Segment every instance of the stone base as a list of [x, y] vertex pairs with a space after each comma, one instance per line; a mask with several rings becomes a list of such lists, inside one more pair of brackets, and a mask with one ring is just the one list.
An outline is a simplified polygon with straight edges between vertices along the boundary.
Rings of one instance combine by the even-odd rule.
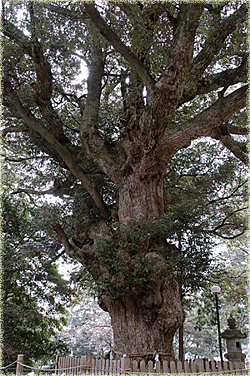
[[236, 352], [232, 353], [226, 353], [225, 356], [228, 360], [228, 361], [237, 362], [245, 362], [245, 359], [246, 355], [242, 353]]

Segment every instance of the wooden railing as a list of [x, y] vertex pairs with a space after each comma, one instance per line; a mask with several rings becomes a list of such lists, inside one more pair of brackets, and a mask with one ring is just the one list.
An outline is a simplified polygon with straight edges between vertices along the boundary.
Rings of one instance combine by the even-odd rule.
[[113, 360], [95, 359], [88, 356], [83, 356], [79, 357], [57, 357], [55, 369], [57, 374], [75, 375], [82, 374], [105, 375], [119, 373], [117, 374], [136, 373], [156, 373], [160, 374], [179, 373], [211, 373], [220, 372], [230, 373], [239, 372], [246, 373], [245, 364], [244, 362], [234, 362], [224, 361], [223, 363], [204, 359], [198, 359], [181, 362], [182, 361], [162, 361], [164, 362], [156, 361], [157, 362], [150, 361], [146, 362], [142, 360], [140, 361], [133, 360], [129, 358], [122, 358], [119, 360]]

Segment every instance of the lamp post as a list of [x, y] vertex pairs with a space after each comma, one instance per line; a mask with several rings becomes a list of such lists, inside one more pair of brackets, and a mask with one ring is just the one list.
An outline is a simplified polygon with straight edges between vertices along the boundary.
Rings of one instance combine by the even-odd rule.
[[221, 291], [221, 288], [218, 286], [214, 286], [211, 288], [211, 292], [215, 294], [216, 308], [217, 319], [218, 331], [219, 346], [221, 362], [223, 364], [222, 348], [221, 339], [220, 326], [219, 311], [218, 302], [218, 298], [217, 294]]

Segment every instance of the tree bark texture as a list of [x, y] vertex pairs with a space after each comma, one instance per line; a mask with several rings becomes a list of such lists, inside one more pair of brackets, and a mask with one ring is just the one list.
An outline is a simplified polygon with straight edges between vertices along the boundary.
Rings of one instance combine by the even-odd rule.
[[[107, 290], [100, 294], [99, 305], [110, 313], [114, 336], [115, 346], [114, 350], [118, 357], [124, 354], [138, 354], [138, 358], [148, 356], [148, 359], [152, 359], [153, 353], [157, 352], [163, 361], [175, 358], [172, 345], [174, 336], [179, 326], [183, 323], [184, 317], [181, 301], [179, 286], [175, 279], [172, 267], [170, 266], [175, 248], [173, 245], [167, 244], [164, 238], [152, 239], [149, 233], [148, 240], [142, 243], [142, 247], [135, 256], [148, 261], [147, 268], [152, 269], [150, 273], [154, 277], [146, 280], [146, 274], [143, 282], [135, 280], [133, 287], [124, 294], [115, 298], [110, 297]], [[163, 211], [163, 178], [156, 176], [146, 175], [143, 180], [139, 178], [141, 163], [135, 171], [122, 180], [119, 191], [119, 205], [118, 214], [120, 229], [126, 231], [127, 226], [133, 232], [133, 220], [137, 224], [147, 220], [157, 220]], [[120, 260], [127, 260], [131, 273], [131, 278], [134, 273], [138, 274], [141, 270], [137, 270], [137, 264], [134, 260], [134, 251], [125, 246], [118, 249]], [[115, 278], [125, 278], [121, 274]], [[125, 243], [127, 239], [125, 234]]]
[[146, 355], [150, 360], [157, 352], [161, 360], [170, 360], [175, 357], [172, 344], [177, 329], [181, 324], [183, 320], [183, 314], [178, 286], [175, 280], [172, 280], [166, 275], [158, 293], [148, 295], [146, 299], [139, 291], [134, 291], [120, 299], [112, 299], [102, 296], [100, 299], [100, 306], [105, 309], [110, 313], [112, 326], [114, 333], [115, 346], [114, 351], [117, 357], [121, 357], [124, 354], [136, 356], [144, 359]]

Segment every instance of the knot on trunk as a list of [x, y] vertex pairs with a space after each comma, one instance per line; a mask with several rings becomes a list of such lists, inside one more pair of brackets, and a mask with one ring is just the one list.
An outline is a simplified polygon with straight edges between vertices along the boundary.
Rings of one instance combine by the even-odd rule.
[[146, 308], [150, 308], [154, 306], [159, 307], [162, 305], [163, 299], [161, 292], [161, 288], [164, 281], [164, 278], [163, 278], [153, 285], [147, 287], [150, 293], [149, 295], [142, 303]]
[[150, 252], [145, 255], [145, 258], [150, 259], [150, 263], [153, 267], [155, 271], [155, 277], [156, 281], [148, 285], [147, 288], [149, 295], [142, 303], [145, 307], [150, 308], [154, 306], [160, 307], [162, 305], [163, 299], [161, 292], [161, 288], [164, 282], [166, 274], [166, 263], [164, 257], [156, 252]]

